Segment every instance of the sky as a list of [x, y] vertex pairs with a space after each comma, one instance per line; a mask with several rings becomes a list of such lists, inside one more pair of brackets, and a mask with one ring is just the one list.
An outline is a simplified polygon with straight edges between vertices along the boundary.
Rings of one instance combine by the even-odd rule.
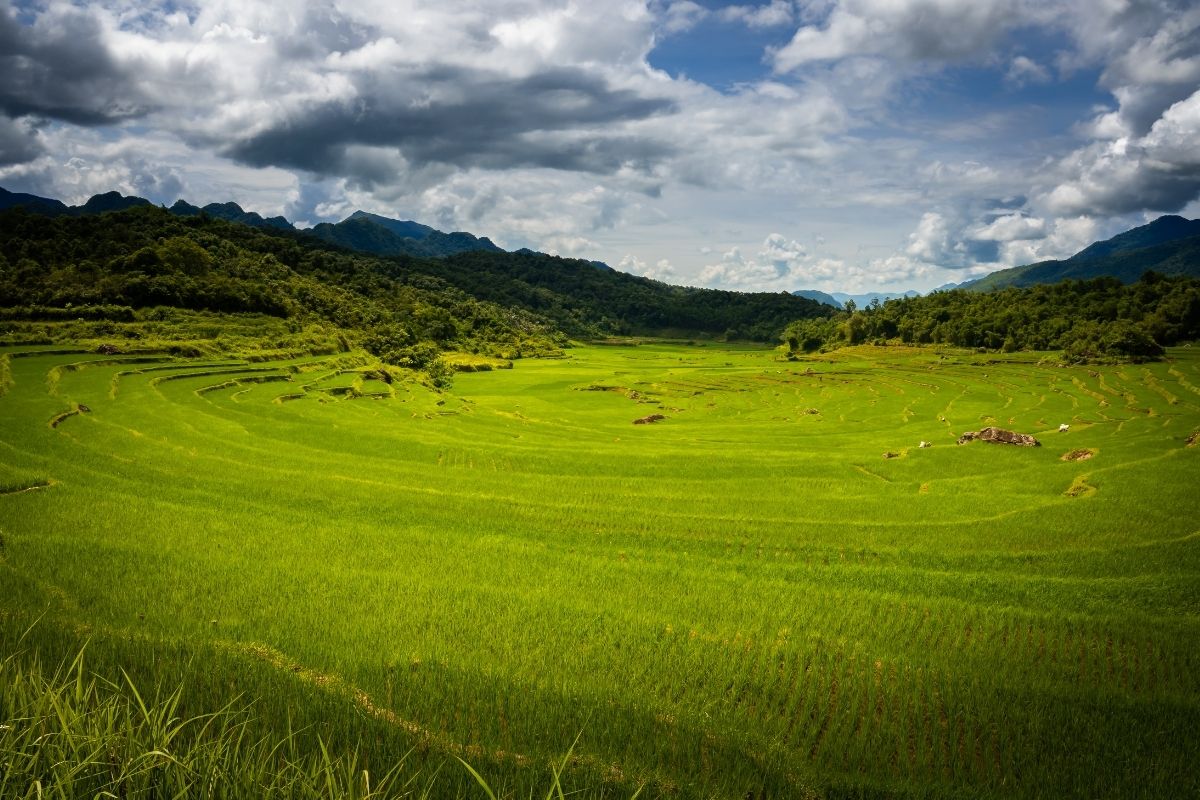
[[1069, 256], [1086, 245], [1168, 213], [1200, 217], [1200, 3], [1195, 0], [773, 0], [735, 4], [681, 0], [270, 0], [92, 0], [85, 3], [0, 0], [0, 186], [77, 203], [112, 189], [168, 205], [181, 197], [200, 205], [231, 200], [265, 215], [282, 214], [302, 226], [341, 219], [357, 209], [490, 237], [500, 245], [591, 259], [671, 283], [751, 291], [929, 289], [1017, 264]]

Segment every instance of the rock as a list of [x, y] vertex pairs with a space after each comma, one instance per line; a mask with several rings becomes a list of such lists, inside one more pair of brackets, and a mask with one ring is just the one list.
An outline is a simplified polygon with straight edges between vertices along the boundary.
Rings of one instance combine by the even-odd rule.
[[980, 430], [976, 436], [979, 440], [991, 443], [1007, 444], [1030, 447], [1040, 446], [1040, 442], [1031, 435], [1011, 431], [991, 426]]
[[891, 459], [898, 458], [900, 455], [894, 452], [888, 451], [883, 453], [883, 459]]
[[1040, 446], [1040, 442], [1031, 435], [1010, 431], [992, 426], [984, 428], [977, 432], [965, 432], [958, 438], [957, 443], [961, 445], [977, 439], [981, 441], [992, 443], [1008, 444], [1020, 446], [1035, 447]]
[[1064, 454], [1060, 460], [1072, 462], [1087, 460], [1094, 456], [1094, 452], [1088, 449], [1077, 449]]
[[928, 448], [932, 446], [931, 442], [926, 441], [922, 440], [919, 444], [919, 448], [922, 449]]
[[77, 404], [77, 408], [80, 413], [90, 413], [91, 409], [87, 405], [81, 404]]
[[655, 423], [666, 418], [664, 415], [658, 414], [653, 414], [634, 420], [632, 424], [638, 425]]
[[1185, 441], [1187, 447], [1195, 446], [1198, 443], [1200, 443], [1200, 431], [1197, 431], [1190, 434]]
[[102, 344], [95, 349], [97, 353], [108, 355], [113, 355], [118, 354], [121, 352], [119, 348], [112, 344]]

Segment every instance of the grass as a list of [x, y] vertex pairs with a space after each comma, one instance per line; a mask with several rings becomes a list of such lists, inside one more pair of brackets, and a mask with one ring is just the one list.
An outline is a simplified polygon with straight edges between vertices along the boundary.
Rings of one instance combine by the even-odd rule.
[[[1196, 478], [1200, 447], [1184, 446], [1200, 422], [1200, 352], [1179, 348], [1165, 364], [1072, 368], [935, 349], [861, 348], [787, 364], [765, 349], [630, 343], [572, 349], [564, 359], [519, 361], [513, 369], [457, 374], [452, 393], [377, 380], [346, 355], [137, 363], [121, 357], [5, 347], [8, 389], [0, 401], [0, 518], [0, 653], [32, 651], [42, 663], [68, 662], [86, 639], [90, 673], [156, 688], [193, 718], [253, 701], [252, 740], [293, 741], [296, 753], [383, 774], [399, 762], [437, 797], [484, 792], [462, 758], [498, 798], [569, 787], [588, 795], [710, 797], [1183, 797], [1200, 790], [1200, 498]], [[959, 433], [992, 424], [1038, 435], [1040, 449], [954, 443]], [[1095, 454], [1080, 463], [1060, 458], [1082, 448]]]

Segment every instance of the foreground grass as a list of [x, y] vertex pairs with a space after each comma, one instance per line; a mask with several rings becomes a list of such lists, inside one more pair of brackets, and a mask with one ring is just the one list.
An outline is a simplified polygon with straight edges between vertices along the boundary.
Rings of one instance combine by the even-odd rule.
[[[1173, 797], [1196, 793], [1200, 752], [1200, 562], [1195, 448], [1184, 442], [1200, 425], [1200, 357], [1182, 349], [1161, 365], [1070, 369], [935, 350], [854, 349], [823, 360], [778, 364], [767, 351], [716, 347], [619, 346], [576, 349], [566, 360], [519, 363], [515, 369], [457, 376], [454, 394], [376, 381], [325, 355], [249, 364], [232, 360], [135, 362], [78, 353], [5, 352], [7, 392], [0, 400], [1, 636], [10, 649], [33, 616], [47, 616], [28, 640], [45, 659], [69, 657], [88, 636], [90, 664], [118, 684], [123, 667], [137, 686], [181, 687], [180, 704], [194, 717], [254, 698], [258, 739], [280, 741], [298, 729], [297, 753], [352, 753], [373, 776], [397, 764], [428, 778], [439, 796], [471, 791], [475, 780], [452, 759], [466, 759], [500, 796], [540, 792], [564, 749], [583, 731], [568, 765], [573, 784], [593, 794], [658, 796]], [[1037, 450], [952, 444], [957, 434], [988, 423], [1038, 434], [1046, 444]], [[1094, 454], [1085, 462], [1060, 459], [1079, 448]], [[650, 426], [630, 423], [654, 412], [667, 418]]]
[[0, 666], [0, 708], [5, 711], [0, 729], [0, 796], [7, 798], [176, 797], [238, 798], [272, 796], [295, 798], [344, 798], [356, 800], [428, 796], [428, 790], [414, 786], [417, 777], [405, 773], [402, 760], [387, 773], [374, 775], [361, 764], [357, 753], [332, 755], [318, 734], [315, 748], [302, 748], [294, 734], [275, 740], [253, 737], [251, 709], [229, 705], [209, 713], [184, 718], [180, 713], [182, 691], [146, 697], [125, 673], [120, 683], [104, 682], [86, 671], [83, 651], [70, 665], [48, 672], [37, 658], [26, 665], [11, 657]]

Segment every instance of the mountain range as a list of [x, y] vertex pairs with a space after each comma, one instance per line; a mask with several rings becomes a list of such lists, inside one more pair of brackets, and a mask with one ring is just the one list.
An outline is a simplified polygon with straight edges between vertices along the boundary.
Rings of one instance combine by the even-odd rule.
[[[1168, 276], [1181, 275], [1200, 278], [1200, 220], [1189, 220], [1178, 216], [1168, 215], [1100, 242], [1095, 242], [1066, 260], [1049, 260], [997, 271], [977, 279], [956, 283], [947, 283], [932, 290], [968, 289], [974, 291], [989, 291], [1005, 288], [1057, 283], [1067, 279], [1087, 280], [1099, 277], [1114, 277], [1126, 284], [1135, 282], [1148, 270]], [[921, 292], [871, 292], [860, 294], [828, 293], [817, 290], [796, 290], [793, 294], [841, 309], [849, 299], [860, 308], [878, 298], [881, 302], [893, 298], [919, 296]]]
[[322, 229], [324, 236], [296, 229], [284, 219], [264, 218], [230, 203], [198, 208], [185, 202], [168, 208], [114, 193], [99, 196], [76, 208], [35, 196], [0, 193], [0, 306], [19, 316], [56, 313], [129, 316], [141, 309], [163, 307], [321, 319], [348, 330], [371, 331], [394, 328], [396, 341], [495, 348], [501, 340], [519, 351], [525, 338], [639, 336], [776, 341], [783, 327], [797, 319], [832, 314], [830, 307], [782, 292], [749, 293], [676, 286], [614, 270], [598, 262], [553, 256], [528, 250], [507, 253], [486, 239], [467, 234], [442, 233], [428, 226], [361, 213]]
[[1050, 260], [998, 271], [968, 283], [964, 287], [976, 291], [1054, 283], [1068, 279], [1083, 280], [1105, 276], [1115, 277], [1124, 283], [1136, 282], [1147, 270], [1170, 276], [1181, 275], [1200, 277], [1200, 220], [1188, 220], [1179, 216], [1168, 215], [1100, 242], [1096, 242], [1066, 260]]
[[[1110, 276], [1127, 283], [1135, 282], [1145, 271], [1200, 277], [1200, 221], [1169, 215], [1091, 245], [1065, 260], [1049, 260], [1002, 270], [971, 281], [944, 284], [932, 291], [959, 289], [982, 291]], [[167, 210], [177, 216], [206, 216], [266, 230], [292, 231], [353, 251], [386, 257], [401, 256], [439, 259], [466, 253], [506, 253], [488, 238], [461, 231], [446, 233], [415, 221], [394, 219], [359, 210], [337, 223], [321, 223], [308, 230], [297, 230], [284, 216], [267, 217], [243, 209], [235, 202], [213, 203], [199, 207], [180, 199]], [[0, 210], [16, 206], [50, 216], [84, 216], [155, 205], [149, 200], [112, 191], [94, 196], [81, 206], [69, 206], [56, 199], [0, 189]], [[791, 294], [842, 310], [850, 300], [859, 308], [872, 302], [919, 295], [917, 291], [848, 293], [801, 289]], [[604, 262], [590, 261], [591, 266], [611, 271]], [[516, 255], [542, 255], [522, 247]]]
[[[332, 244], [352, 250], [384, 256], [406, 255], [419, 257], [436, 258], [472, 251], [505, 252], [489, 239], [464, 232], [445, 233], [417, 222], [392, 219], [360, 210], [338, 223], [322, 223], [301, 232]], [[115, 191], [95, 195], [81, 206], [68, 206], [58, 200], [21, 193], [16, 193], [0, 188], [0, 210], [17, 206], [51, 216], [82, 216], [155, 205], [151, 201], [135, 196], [124, 196]], [[255, 212], [245, 211], [235, 202], [213, 203], [199, 207], [180, 199], [167, 210], [178, 216], [197, 216], [202, 215], [263, 229], [298, 230], [286, 218], [279, 216], [266, 218]]]

